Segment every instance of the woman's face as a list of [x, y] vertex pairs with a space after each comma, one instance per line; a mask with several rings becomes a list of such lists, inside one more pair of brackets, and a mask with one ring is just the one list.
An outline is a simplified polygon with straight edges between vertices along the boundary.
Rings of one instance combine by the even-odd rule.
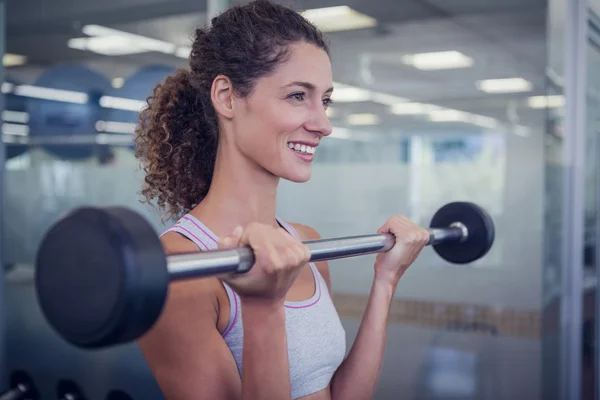
[[286, 62], [280, 65], [274, 73], [258, 81], [253, 92], [248, 98], [240, 100], [233, 119], [235, 140], [240, 152], [264, 169], [272, 174], [294, 182], [305, 182], [310, 178], [315, 152], [322, 138], [330, 134], [332, 129], [326, 113], [332, 91], [332, 75], [329, 57], [323, 50], [312, 44], [300, 43], [290, 47], [291, 52]]

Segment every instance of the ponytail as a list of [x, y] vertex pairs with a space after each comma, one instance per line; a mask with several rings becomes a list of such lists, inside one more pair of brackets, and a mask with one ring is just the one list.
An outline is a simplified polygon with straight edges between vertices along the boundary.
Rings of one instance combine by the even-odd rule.
[[151, 203], [154, 199], [157, 207], [165, 219], [176, 219], [188, 212], [206, 196], [211, 183], [214, 167], [218, 138], [216, 126], [216, 116], [208, 93], [203, 93], [192, 85], [190, 71], [181, 69], [156, 86], [148, 100], [148, 107], [140, 113], [140, 122], [135, 132], [136, 156], [140, 161], [145, 176], [141, 191], [143, 198], [142, 202]]

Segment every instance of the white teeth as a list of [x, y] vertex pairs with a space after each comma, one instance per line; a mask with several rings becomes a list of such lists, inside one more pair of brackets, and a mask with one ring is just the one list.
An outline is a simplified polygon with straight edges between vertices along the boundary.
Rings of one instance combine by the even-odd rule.
[[306, 145], [296, 144], [289, 142], [288, 144], [287, 142], [287, 147], [296, 151], [300, 153], [309, 154], [314, 154], [316, 150], [316, 148], [311, 146]]

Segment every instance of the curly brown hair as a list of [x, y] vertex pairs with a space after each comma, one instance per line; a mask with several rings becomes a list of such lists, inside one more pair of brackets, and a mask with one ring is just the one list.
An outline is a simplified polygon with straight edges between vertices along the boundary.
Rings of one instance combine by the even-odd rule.
[[135, 134], [136, 153], [145, 174], [141, 192], [144, 202], [150, 203], [156, 199], [156, 205], [166, 218], [178, 218], [192, 209], [205, 197], [211, 185], [218, 143], [218, 125], [217, 116], [211, 101], [210, 91], [214, 79], [221, 74], [229, 77], [237, 96], [246, 97], [251, 94], [257, 80], [274, 72], [277, 66], [288, 58], [290, 45], [300, 42], [315, 44], [329, 55], [328, 46], [321, 32], [296, 11], [268, 0], [257, 0], [244, 5], [234, 6], [213, 19], [210, 28], [197, 28], [189, 60], [189, 69], [181, 69], [156, 86], [147, 101], [148, 106], [140, 113], [140, 121]]

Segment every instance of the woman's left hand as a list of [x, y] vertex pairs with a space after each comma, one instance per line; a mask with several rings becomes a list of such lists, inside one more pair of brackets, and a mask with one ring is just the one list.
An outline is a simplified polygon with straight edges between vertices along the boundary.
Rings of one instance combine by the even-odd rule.
[[419, 255], [424, 246], [428, 243], [430, 236], [428, 230], [418, 226], [406, 217], [401, 215], [389, 218], [386, 222], [377, 232], [380, 234], [390, 233], [395, 236], [395, 244], [393, 248], [387, 252], [378, 254], [375, 263], [375, 280], [382, 280], [395, 286], [403, 274]]

